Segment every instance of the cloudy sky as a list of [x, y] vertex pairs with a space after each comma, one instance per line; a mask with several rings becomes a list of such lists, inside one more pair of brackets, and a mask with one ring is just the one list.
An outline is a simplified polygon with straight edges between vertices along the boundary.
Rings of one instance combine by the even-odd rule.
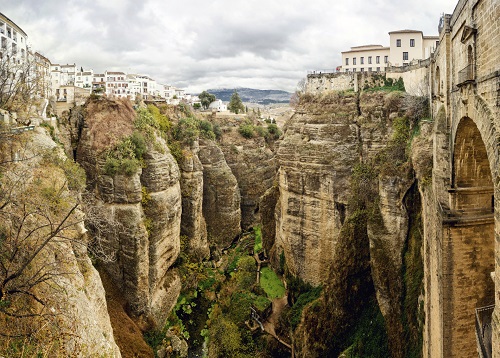
[[354, 46], [369, 44], [389, 45], [388, 31], [403, 29], [419, 29], [426, 35], [437, 35], [437, 25], [441, 13], [452, 13], [457, 0], [246, 0], [180, 1], [164, 0], [0, 0], [0, 11], [20, 26], [28, 35], [32, 49], [39, 51], [55, 63], [76, 63], [78, 67], [102, 72], [106, 69], [149, 75], [161, 83], [174, 85], [196, 93], [208, 88], [237, 87], [294, 90], [298, 81], [306, 75], [308, 70], [332, 69], [341, 64], [340, 52]]

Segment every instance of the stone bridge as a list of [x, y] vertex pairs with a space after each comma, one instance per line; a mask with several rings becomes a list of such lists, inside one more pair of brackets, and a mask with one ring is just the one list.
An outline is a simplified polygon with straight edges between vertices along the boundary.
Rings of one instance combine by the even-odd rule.
[[[500, 120], [499, 116], [500, 96], [500, 0], [460, 0], [452, 15], [444, 15], [439, 23], [440, 43], [431, 60], [429, 71], [429, 88], [434, 124], [433, 139], [434, 161], [432, 186], [421, 189], [424, 200], [424, 244], [425, 288], [424, 308], [425, 316], [423, 357], [472, 357], [487, 356], [500, 357], [500, 200], [494, 198], [500, 198]], [[483, 315], [476, 325], [476, 308], [496, 305], [491, 316], [491, 307], [479, 311]]]

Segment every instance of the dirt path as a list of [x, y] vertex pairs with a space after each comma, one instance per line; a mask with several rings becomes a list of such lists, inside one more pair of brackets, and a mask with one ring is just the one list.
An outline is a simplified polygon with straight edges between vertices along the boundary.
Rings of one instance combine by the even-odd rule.
[[275, 338], [282, 344], [291, 349], [292, 349], [291, 345], [284, 341], [276, 335], [275, 327], [282, 312], [284, 307], [287, 306], [287, 294], [281, 298], [277, 298], [272, 301], [272, 312], [268, 319], [263, 324], [265, 331], [270, 334]]

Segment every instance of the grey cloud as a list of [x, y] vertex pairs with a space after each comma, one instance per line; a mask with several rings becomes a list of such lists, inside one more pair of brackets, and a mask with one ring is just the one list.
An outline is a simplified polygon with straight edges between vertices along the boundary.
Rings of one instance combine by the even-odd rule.
[[220, 86], [242, 86], [293, 90], [297, 82], [311, 69], [332, 69], [340, 64], [340, 52], [352, 46], [370, 43], [388, 44], [388, 32], [395, 29], [408, 28], [422, 29], [425, 34], [435, 34], [438, 20], [441, 12], [452, 12], [455, 1], [443, 0], [412, 0], [404, 2], [393, 0], [339, 0], [334, 3], [326, 0], [307, 2], [300, 0], [287, 0], [240, 2], [225, 0], [215, 0], [208, 5], [200, 0], [180, 1], [142, 0], [0, 0], [0, 11], [12, 19], [27, 32], [34, 49], [39, 50], [54, 62], [66, 62], [100, 71], [116, 69], [147, 74], [161, 82], [175, 85], [195, 91]]

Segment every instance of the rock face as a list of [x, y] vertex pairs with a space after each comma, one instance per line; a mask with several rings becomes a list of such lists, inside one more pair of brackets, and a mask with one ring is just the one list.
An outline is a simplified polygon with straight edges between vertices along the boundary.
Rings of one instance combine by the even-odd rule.
[[370, 243], [371, 273], [379, 307], [387, 323], [387, 331], [392, 352], [394, 357], [402, 357], [404, 351], [402, 341], [403, 328], [401, 320], [402, 315], [400, 302], [403, 292], [402, 282], [400, 278], [401, 266], [403, 262], [403, 249], [408, 236], [409, 222], [407, 209], [404, 204], [404, 198], [414, 181], [408, 176], [396, 177], [380, 177], [378, 181], [378, 192], [379, 196], [378, 211], [368, 222], [367, 231]]
[[[87, 253], [88, 236], [81, 220], [84, 216], [80, 210], [68, 211], [77, 203], [74, 197], [76, 193], [69, 190], [67, 183], [77, 179], [78, 173], [72, 172], [69, 176], [59, 165], [68, 160], [44, 128], [38, 127], [34, 131], [13, 139], [6, 153], [4, 147], [0, 147], [0, 158], [10, 157], [12, 149], [22, 148], [16, 159], [23, 159], [9, 166], [2, 166], [2, 180], [0, 186], [5, 185], [9, 188], [11, 197], [7, 202], [3, 196], [2, 217], [2, 230], [12, 225], [21, 231], [28, 229], [32, 232], [17, 246], [17, 251], [24, 252], [22, 260], [5, 261], [6, 254], [12, 244], [9, 237], [2, 237], [2, 256], [2, 267], [7, 261], [9, 270], [15, 269], [17, 265], [35, 250], [39, 251], [28, 262], [26, 269], [19, 271], [23, 292], [30, 292], [26, 297], [37, 297], [37, 302], [44, 305], [32, 305], [28, 299], [23, 298], [21, 307], [14, 306], [20, 301], [12, 299], [15, 310], [31, 313], [28, 319], [5, 317], [4, 311], [0, 312], [1, 328], [14, 329], [10, 332], [1, 332], [13, 334], [19, 327], [19, 332], [35, 332], [40, 339], [38, 343], [34, 343], [32, 352], [40, 350], [40, 354], [49, 355], [68, 356], [72, 355], [84, 357], [96, 356], [121, 357], [119, 349], [115, 342], [109, 316], [106, 307], [106, 297], [100, 277], [90, 260]], [[18, 208], [30, 208], [33, 192], [37, 194], [51, 188], [57, 188], [57, 194], [50, 192], [50, 196], [35, 197], [35, 203], [43, 208], [43, 220], [40, 215], [21, 224], [19, 220], [13, 222], [12, 218], [19, 217]], [[45, 218], [50, 218], [54, 227], [60, 224], [67, 227], [54, 237], [40, 231]], [[17, 172], [22, 173], [22, 180], [17, 180], [15, 186], [8, 178], [16, 178]], [[57, 205], [43, 205], [46, 199], [60, 203]], [[6, 341], [3, 335], [1, 341], [3, 350]], [[32, 345], [31, 340], [23, 349]], [[3, 326], [5, 322], [13, 327]], [[42, 159], [46, 154], [50, 159]], [[43, 233], [37, 237], [37, 231]], [[29, 311], [22, 310], [30, 307]]]
[[261, 137], [246, 139], [237, 134], [235, 135], [223, 135], [220, 146], [224, 154], [226, 161], [237, 180], [241, 196], [241, 225], [243, 229], [247, 229], [260, 221], [259, 205], [259, 199], [273, 184], [276, 173], [276, 167], [275, 156], [271, 149], [267, 146], [265, 139]]
[[240, 193], [237, 181], [226, 162], [223, 152], [213, 141], [207, 140], [201, 140], [200, 145], [199, 158], [203, 166], [203, 214], [206, 220], [209, 242], [211, 244], [215, 244], [218, 248], [227, 246], [232, 242], [234, 238], [240, 234], [241, 230], [240, 221], [241, 223]]
[[77, 148], [77, 159], [86, 170], [89, 186], [93, 188], [95, 196], [94, 215], [104, 217], [100, 227], [92, 227], [93, 234], [100, 236], [104, 257], [102, 265], [124, 294], [133, 315], [143, 318], [145, 322], [162, 323], [177, 300], [181, 285], [179, 277], [171, 268], [180, 251], [180, 227], [182, 206], [179, 169], [166, 144], [161, 138], [156, 137], [143, 154], [144, 167], [129, 175], [121, 174], [107, 175], [105, 171], [105, 157], [98, 149], [99, 138], [92, 133], [101, 117], [108, 117], [112, 118], [114, 113], [118, 119], [114, 124], [117, 128], [122, 121], [125, 133], [130, 132], [129, 125], [133, 122], [134, 114], [130, 113], [131, 118], [124, 118], [129, 113], [113, 103], [107, 108], [99, 108], [97, 114], [86, 116]]
[[203, 166], [198, 157], [199, 146], [197, 141], [189, 148], [185, 148], [183, 152], [183, 157], [182, 161], [179, 165], [181, 173], [182, 209], [181, 234], [186, 236], [188, 240], [188, 249], [196, 257], [200, 259], [208, 257], [210, 254], [207, 238], [207, 231], [205, 219], [203, 215]]
[[353, 95], [326, 100], [321, 103], [313, 103], [311, 107], [298, 109], [289, 124], [277, 153], [277, 159], [280, 165], [278, 174], [279, 198], [277, 206], [276, 241], [276, 254], [284, 253], [287, 266], [291, 273], [314, 285], [318, 285], [326, 279], [329, 265], [334, 255], [336, 242], [345, 217], [351, 171], [359, 156], [359, 127], [355, 122], [357, 111], [356, 97]]
[[[336, 268], [333, 277], [343, 270], [335, 265], [339, 259], [335, 254], [339, 248], [339, 235], [350, 227], [345, 225], [361, 215], [365, 215], [363, 233], [359, 232], [352, 239], [359, 240], [365, 239], [369, 249], [370, 280], [373, 284], [379, 307], [385, 319], [391, 356], [402, 357], [405, 353], [404, 330], [402, 316], [409, 315], [407, 306], [402, 312], [401, 298], [409, 296], [402, 277], [404, 256], [410, 235], [410, 227], [416, 230], [418, 222], [410, 223], [409, 212], [415, 218], [420, 207], [416, 205], [410, 209], [405, 201], [415, 180], [411, 164], [405, 153], [409, 139], [409, 123], [398, 118], [405, 114], [401, 110], [404, 98], [399, 94], [372, 93], [354, 94], [329, 93], [322, 96], [306, 96], [287, 126], [284, 138], [278, 150], [277, 158], [279, 165], [279, 195], [276, 207], [276, 240], [274, 250], [274, 263], [278, 262], [277, 256], [284, 252], [286, 264], [291, 273], [314, 285], [331, 284], [327, 275], [330, 267]], [[428, 175], [428, 157], [416, 159], [418, 175], [422, 177]], [[427, 141], [415, 140], [415, 152], [429, 150]], [[316, 356], [307, 348], [300, 353], [304, 356]], [[334, 287], [330, 287], [331, 292], [344, 292]], [[412, 293], [416, 303], [420, 293]], [[412, 326], [413, 333], [418, 331], [418, 327]], [[412, 236], [412, 246], [418, 241]], [[307, 347], [307, 342], [297, 337]], [[314, 319], [306, 319], [309, 325]], [[416, 304], [413, 311], [419, 311]], [[412, 253], [418, 252], [418, 246]], [[413, 259], [419, 261], [416, 254]]]

